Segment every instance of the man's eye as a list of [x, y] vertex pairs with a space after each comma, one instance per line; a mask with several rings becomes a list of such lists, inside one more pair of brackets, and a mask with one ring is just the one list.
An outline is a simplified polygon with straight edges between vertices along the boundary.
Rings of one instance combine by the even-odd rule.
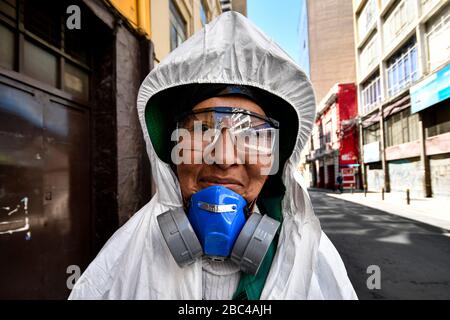
[[203, 132], [204, 132], [208, 130], [209, 128], [209, 126], [205, 124], [202, 124], [202, 129], [201, 127], [202, 131]]

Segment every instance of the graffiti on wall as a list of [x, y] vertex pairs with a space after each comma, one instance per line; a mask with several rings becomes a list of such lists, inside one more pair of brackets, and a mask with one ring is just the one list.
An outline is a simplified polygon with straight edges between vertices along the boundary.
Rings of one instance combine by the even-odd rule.
[[430, 169], [432, 190], [433, 196], [440, 197], [450, 197], [450, 157], [444, 157], [431, 157], [430, 162]]
[[367, 170], [367, 185], [368, 191], [375, 192], [380, 192], [382, 187], [384, 186], [384, 179], [383, 170], [381, 169], [373, 169], [371, 170]]
[[20, 203], [14, 206], [4, 206], [0, 207], [0, 235], [5, 234], [12, 234], [18, 232], [26, 232], [25, 239], [30, 241], [31, 237], [31, 233], [28, 215], [28, 197], [24, 197], [20, 202]]
[[389, 169], [389, 173], [390, 181], [391, 191], [398, 192], [406, 192], [406, 189], [409, 189], [412, 196], [419, 196], [419, 197], [423, 195], [423, 186], [424, 172], [421, 168], [419, 160], [402, 159], [402, 160], [391, 161], [388, 165]]

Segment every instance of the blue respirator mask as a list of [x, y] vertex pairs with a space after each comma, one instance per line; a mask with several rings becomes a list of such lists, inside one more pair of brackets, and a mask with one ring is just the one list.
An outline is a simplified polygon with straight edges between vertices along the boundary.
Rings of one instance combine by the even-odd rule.
[[242, 196], [223, 186], [211, 186], [193, 194], [190, 201], [187, 215], [181, 207], [161, 214], [157, 217], [158, 223], [168, 247], [174, 258], [180, 267], [190, 264], [203, 255], [207, 256], [214, 260], [230, 259], [240, 266], [241, 271], [255, 275], [258, 271], [261, 264], [276, 233], [280, 223], [270, 217], [254, 212], [247, 218], [247, 202]]

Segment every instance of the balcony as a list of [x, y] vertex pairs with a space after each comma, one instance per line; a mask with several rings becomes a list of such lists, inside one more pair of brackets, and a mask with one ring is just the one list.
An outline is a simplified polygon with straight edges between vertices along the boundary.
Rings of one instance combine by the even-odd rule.
[[437, 69], [444, 64], [447, 63], [450, 58], [450, 42], [449, 38], [450, 26], [450, 6], [444, 12], [434, 19], [434, 22], [429, 25], [426, 35], [426, 40], [428, 44], [428, 70], [431, 72]]
[[366, 45], [362, 50], [359, 56], [359, 81], [363, 81], [369, 74], [373, 72], [376, 67], [378, 67], [379, 58], [380, 58], [378, 47], [378, 34], [375, 34]]
[[421, 0], [420, 5], [421, 3], [421, 15], [427, 15], [431, 10], [433, 8], [438, 4], [439, 4], [440, 0]]
[[365, 42], [366, 39], [376, 26], [376, 16], [377, 12], [375, 0], [368, 0], [364, 6], [361, 12], [357, 18], [358, 38], [358, 42], [360, 45]]
[[413, 0], [404, 0], [399, 3], [389, 15], [386, 19], [383, 28], [383, 36], [384, 56], [388, 53], [403, 39], [414, 29], [414, 23], [416, 16], [416, 12], [414, 2]]

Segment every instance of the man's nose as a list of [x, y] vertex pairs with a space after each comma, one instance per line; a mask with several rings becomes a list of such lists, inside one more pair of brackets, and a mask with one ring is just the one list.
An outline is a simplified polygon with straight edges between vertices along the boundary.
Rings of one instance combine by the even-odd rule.
[[238, 160], [236, 147], [235, 142], [233, 137], [227, 128], [223, 128], [221, 131], [220, 136], [215, 148], [215, 159], [214, 163], [222, 169], [226, 169], [231, 166], [235, 164], [239, 163]]

